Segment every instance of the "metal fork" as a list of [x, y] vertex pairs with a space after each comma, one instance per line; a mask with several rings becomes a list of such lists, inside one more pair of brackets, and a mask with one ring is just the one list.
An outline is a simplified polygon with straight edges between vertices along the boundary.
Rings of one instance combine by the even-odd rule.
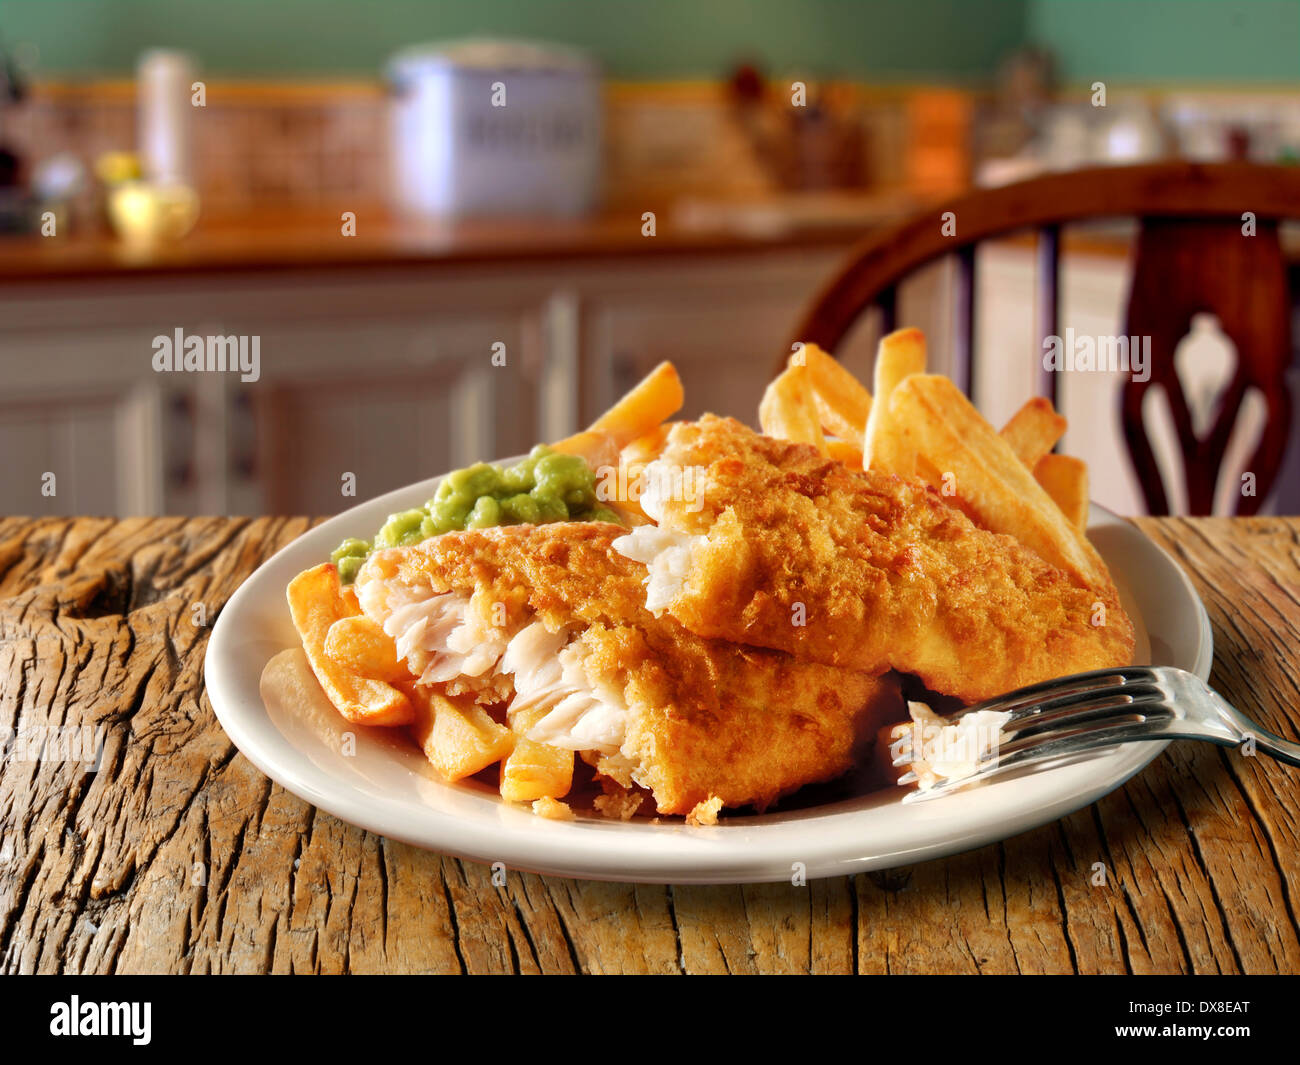
[[[1182, 739], [1204, 740], [1226, 747], [1239, 747], [1253, 739], [1254, 748], [1288, 764], [1300, 766], [1300, 745], [1269, 732], [1236, 709], [1193, 674], [1173, 667], [1134, 667], [1083, 673], [1029, 686], [966, 709], [961, 716], [981, 710], [1007, 712], [1012, 716], [1001, 726], [998, 744], [981, 755], [972, 774], [943, 780], [931, 787], [911, 792], [904, 801], [918, 801], [936, 798], [1038, 762], [1065, 758], [1125, 742]], [[905, 756], [895, 760], [894, 765], [906, 765], [912, 760]]]

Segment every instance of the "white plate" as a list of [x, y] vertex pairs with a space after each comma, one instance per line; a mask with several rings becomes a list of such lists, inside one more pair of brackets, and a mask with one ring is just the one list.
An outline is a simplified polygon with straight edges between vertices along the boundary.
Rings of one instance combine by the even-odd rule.
[[[712, 827], [595, 820], [550, 821], [508, 805], [480, 785], [444, 783], [415, 749], [374, 730], [353, 727], [356, 753], [342, 754], [343, 719], [306, 713], [303, 708], [263, 705], [258, 680], [270, 657], [298, 643], [288, 615], [284, 589], [293, 575], [322, 561], [344, 536], [372, 534], [392, 512], [418, 506], [433, 495], [438, 478], [366, 502], [308, 532], [262, 565], [224, 606], [211, 637], [204, 666], [208, 696], [226, 733], [255, 765], [288, 790], [345, 821], [410, 844], [508, 868], [589, 879], [677, 883], [741, 883], [789, 880], [800, 862], [807, 878], [849, 874], [943, 856], [997, 841], [1060, 818], [1116, 788], [1163, 751], [1164, 742], [1128, 743], [1071, 763], [923, 803], [901, 804], [902, 788], [851, 797], [820, 806], [729, 818]], [[1189, 581], [1172, 559], [1128, 522], [1094, 505], [1089, 532], [1111, 569], [1139, 633], [1138, 661], [1179, 666], [1207, 679], [1213, 658], [1209, 618]]]

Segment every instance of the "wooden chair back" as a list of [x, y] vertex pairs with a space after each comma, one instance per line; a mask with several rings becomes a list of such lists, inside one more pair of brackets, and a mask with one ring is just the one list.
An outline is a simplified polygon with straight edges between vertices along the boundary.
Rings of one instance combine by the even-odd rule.
[[[1256, 513], [1273, 485], [1286, 448], [1292, 407], [1284, 376], [1291, 357], [1290, 299], [1278, 228], [1280, 221], [1300, 218], [1300, 167], [1173, 162], [1127, 167], [1107, 167], [1049, 175], [1005, 187], [975, 191], [866, 239], [813, 301], [792, 339], [834, 350], [860, 315], [872, 306], [880, 307], [885, 331], [894, 329], [897, 287], [909, 274], [933, 261], [953, 254], [957, 265], [954, 315], [955, 381], [969, 394], [973, 359], [976, 248], [981, 241], [1027, 230], [1037, 233], [1038, 273], [1035, 328], [1040, 340], [1059, 335], [1060, 238], [1063, 225], [1101, 218], [1136, 217], [1140, 226], [1126, 316], [1118, 335], [1150, 337], [1151, 375], [1147, 381], [1128, 379], [1122, 389], [1121, 410], [1126, 444], [1151, 514], [1168, 513], [1168, 500], [1142, 412], [1146, 389], [1156, 385], [1166, 393], [1182, 456], [1186, 493], [1191, 514], [1210, 513], [1229, 440], [1248, 389], [1257, 389], [1267, 408], [1262, 438], [1244, 468], [1254, 475], [1254, 494], [1235, 494], [1237, 514]], [[1196, 314], [1213, 313], [1236, 348], [1236, 365], [1208, 431], [1198, 437], [1175, 365], [1174, 353]], [[1059, 373], [1040, 370], [1040, 392], [1057, 403]]]

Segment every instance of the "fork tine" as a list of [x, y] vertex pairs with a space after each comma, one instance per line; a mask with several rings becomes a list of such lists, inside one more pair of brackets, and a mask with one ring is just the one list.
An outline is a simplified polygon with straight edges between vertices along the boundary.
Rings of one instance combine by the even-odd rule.
[[1097, 670], [1051, 680], [1021, 688], [970, 707], [968, 711], [985, 710], [1014, 713], [1031, 709], [1049, 699], [1062, 699], [1075, 695], [1095, 693], [1106, 688], [1115, 688], [1133, 684], [1148, 684], [1159, 683], [1160, 677], [1147, 667], [1124, 667], [1116, 669]]
[[1077, 693], [1061, 699], [1047, 701], [1037, 706], [1013, 713], [1011, 718], [1000, 727], [1003, 734], [1020, 733], [1052, 727], [1067, 727], [1075, 721], [1114, 716], [1163, 703], [1165, 694], [1157, 688], [1144, 685], [1128, 685], [1086, 693]]
[[1104, 734], [1122, 730], [1128, 726], [1150, 723], [1163, 725], [1174, 715], [1168, 708], [1159, 704], [1151, 704], [1147, 709], [1130, 707], [1121, 712], [1094, 718], [1070, 719], [1053, 727], [1046, 731], [1017, 736], [1009, 742], [1001, 743], [987, 762], [996, 766], [1005, 761], [1017, 759], [1022, 762], [1025, 755], [1049, 748], [1055, 743], [1058, 747], [1069, 741], [1091, 740]]
[[1157, 738], [1167, 734], [1163, 728], [1171, 713], [1165, 706], [1166, 713], [1161, 715], [1142, 714], [1135, 721], [1131, 717], [1123, 720], [1105, 719], [1090, 726], [1064, 731], [1057, 729], [1000, 746], [992, 757], [986, 757], [974, 774], [942, 782], [925, 790], [912, 791], [903, 798], [903, 802], [918, 802], [940, 797], [976, 784], [987, 782], [1012, 770], [1055, 758], [1078, 754], [1121, 743]]
[[[1032, 685], [968, 708], [962, 716], [983, 710], [1009, 715], [999, 730], [1003, 739], [990, 751], [985, 751], [972, 774], [945, 781], [904, 797], [907, 802], [944, 795], [1026, 765], [1121, 742], [1152, 737], [1166, 727], [1170, 719], [1176, 716], [1165, 674], [1170, 671], [1138, 667], [1125, 667], [1078, 674]], [[899, 783], [915, 778], [915, 772], [907, 774]]]

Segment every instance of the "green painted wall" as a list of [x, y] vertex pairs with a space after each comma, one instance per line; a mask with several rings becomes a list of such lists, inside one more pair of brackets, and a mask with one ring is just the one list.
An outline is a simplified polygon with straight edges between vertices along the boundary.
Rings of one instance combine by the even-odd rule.
[[527, 36], [568, 42], [591, 50], [615, 77], [634, 79], [717, 77], [742, 56], [757, 56], [774, 74], [794, 68], [818, 76], [844, 75], [881, 80], [948, 79], [967, 82], [987, 76], [1004, 53], [1022, 38], [1026, 0], [715, 0], [0, 0], [0, 33], [7, 42], [30, 42], [39, 49], [39, 70], [46, 75], [77, 73], [125, 74], [133, 69], [138, 52], [150, 46], [181, 46], [196, 53], [208, 75], [373, 75], [387, 56], [403, 44], [481, 34]]
[[1068, 84], [1110, 79], [1130, 83], [1300, 83], [1300, 0], [1028, 0], [1026, 39], [1052, 47], [1061, 59], [1062, 75]]
[[575, 44], [596, 54], [613, 76], [626, 79], [717, 77], [742, 57], [757, 57], [773, 74], [794, 71], [820, 76], [844, 75], [879, 81], [945, 80], [963, 82], [986, 80], [1007, 51], [1031, 40], [1056, 49], [1066, 81], [1273, 83], [1300, 82], [1300, 0], [0, 0], [0, 38], [36, 46], [42, 75], [127, 75], [141, 50], [162, 44], [195, 51], [209, 76], [369, 76], [381, 69], [385, 57], [404, 44], [481, 34], [539, 37]]

